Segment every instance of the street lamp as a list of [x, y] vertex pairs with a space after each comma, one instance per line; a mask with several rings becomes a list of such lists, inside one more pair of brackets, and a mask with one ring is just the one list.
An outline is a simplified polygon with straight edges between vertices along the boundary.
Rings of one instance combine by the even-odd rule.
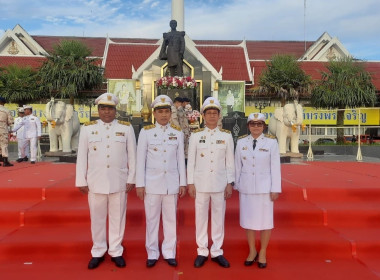
[[269, 106], [270, 106], [270, 99], [268, 98], [259, 98], [254, 102], [255, 104], [255, 108], [260, 110], [260, 114], [262, 110]]

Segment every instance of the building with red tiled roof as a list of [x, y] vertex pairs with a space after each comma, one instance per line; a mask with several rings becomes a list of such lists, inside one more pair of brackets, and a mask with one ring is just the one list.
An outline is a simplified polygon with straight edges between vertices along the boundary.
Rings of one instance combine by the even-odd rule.
[[[260, 75], [266, 67], [266, 61], [276, 54], [291, 54], [300, 60], [302, 69], [314, 79], [321, 79], [321, 71], [326, 71], [325, 64], [329, 59], [348, 56], [348, 52], [336, 37], [331, 37], [328, 33], [324, 33], [315, 41], [302, 42], [298, 41], [206, 40], [193, 40], [185, 35], [186, 49], [184, 55], [184, 70], [186, 74], [197, 80], [200, 85], [197, 89], [197, 96], [216, 95], [223, 89], [218, 86], [226, 82], [230, 88], [233, 83], [242, 83], [248, 89], [258, 85]], [[21, 66], [30, 66], [36, 70], [42, 64], [47, 54], [52, 51], [53, 46], [64, 40], [78, 40], [86, 44], [92, 51], [91, 56], [99, 58], [101, 66], [105, 69], [105, 76], [108, 80], [125, 81], [134, 85], [139, 85], [139, 91], [132, 85], [130, 90], [135, 91], [135, 95], [144, 95], [148, 102], [158, 93], [153, 84], [166, 72], [166, 62], [158, 59], [163, 39], [125, 38], [114, 38], [29, 35], [20, 25], [16, 25], [12, 30], [7, 30], [0, 40], [0, 67], [15, 64]], [[380, 62], [366, 62], [366, 69], [372, 73], [374, 83], [379, 93], [380, 89]], [[108, 90], [115, 86], [108, 84]], [[244, 94], [250, 94], [247, 89]]]

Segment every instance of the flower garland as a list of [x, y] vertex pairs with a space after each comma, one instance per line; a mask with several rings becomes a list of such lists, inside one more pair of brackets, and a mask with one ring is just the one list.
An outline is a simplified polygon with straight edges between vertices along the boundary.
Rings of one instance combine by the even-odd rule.
[[189, 77], [176, 77], [178, 76], [172, 77], [165, 77], [167, 76], [160, 78], [156, 83], [156, 87], [159, 89], [191, 89], [196, 87], [197, 83], [193, 78]]
[[194, 122], [198, 121], [198, 119], [200, 116], [200, 112], [196, 110], [192, 110], [192, 108], [190, 104], [187, 104], [184, 109], [185, 113], [185, 114], [187, 118], [190, 122]]

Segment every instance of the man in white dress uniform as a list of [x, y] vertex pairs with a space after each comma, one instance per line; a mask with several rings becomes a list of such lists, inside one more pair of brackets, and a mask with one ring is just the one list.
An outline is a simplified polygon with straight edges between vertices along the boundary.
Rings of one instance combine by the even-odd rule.
[[[240, 217], [240, 226], [245, 229], [249, 247], [249, 254], [244, 263], [248, 267], [258, 260], [258, 268], [266, 268], [267, 264], [266, 257], [266, 251], [273, 226], [273, 203], [278, 197], [281, 189], [280, 155], [277, 141], [274, 136], [263, 134], [265, 126], [265, 115], [261, 113], [251, 113], [247, 119], [247, 124], [250, 134], [242, 137], [238, 140], [235, 153], [235, 170], [236, 178], [234, 187], [239, 191]], [[255, 246], [255, 231], [261, 231], [261, 242], [260, 250], [258, 253]]]
[[[29, 142], [25, 140], [25, 136], [24, 127], [22, 127], [16, 132], [16, 136], [18, 144], [18, 157], [17, 162], [27, 161], [30, 156], [30, 151]], [[18, 108], [18, 116], [15, 120], [14, 124], [16, 125], [21, 122], [23, 118], [25, 115], [24, 109], [25, 108], [22, 107]]]
[[188, 183], [188, 189], [190, 196], [195, 198], [196, 232], [196, 241], [198, 246], [197, 253], [197, 257], [194, 263], [194, 267], [201, 267], [208, 258], [209, 253], [208, 244], [208, 227], [209, 205], [211, 199], [211, 233], [213, 243], [210, 249], [211, 259], [226, 268], [230, 266], [228, 261], [224, 258], [222, 248], [224, 237], [224, 225], [225, 219], [226, 199], [230, 198], [232, 194], [232, 187], [235, 179], [234, 168], [234, 146], [232, 137], [230, 132], [223, 129], [219, 129], [217, 125], [221, 111], [221, 107], [219, 102], [215, 97], [210, 97], [205, 100], [201, 110], [206, 126], [193, 132], [190, 138], [188, 153], [188, 163], [187, 167]]
[[136, 186], [137, 196], [144, 201], [146, 221], [146, 247], [148, 258], [146, 262], [146, 267], [153, 267], [156, 263], [160, 255], [158, 235], [159, 231], [160, 217], [162, 212], [162, 218], [164, 238], [161, 249], [163, 257], [170, 266], [177, 266], [176, 255], [176, 228], [177, 198], [185, 196], [186, 190], [186, 173], [184, 149], [184, 136], [180, 128], [170, 123], [172, 101], [167, 95], [158, 95], [152, 104], [153, 113], [156, 120], [155, 124], [143, 128], [140, 133], [138, 141], [137, 154], [137, 161]]
[[108, 227], [108, 236], [109, 240], [108, 253], [117, 267], [125, 267], [126, 263], [123, 257], [123, 248], [122, 244], [125, 228], [127, 200], [127, 193], [134, 188], [135, 180], [136, 143], [134, 131], [130, 123], [116, 120], [116, 107], [119, 98], [110, 93], [104, 93], [94, 101], [98, 106], [99, 120], [86, 123], [81, 130], [78, 148], [76, 171], [76, 185], [82, 193], [88, 194], [89, 207], [90, 211], [93, 246], [91, 251], [92, 257], [88, 265], [88, 269], [94, 269], [104, 260], [104, 256], [107, 251], [107, 214], [109, 222]]
[[41, 124], [40, 119], [32, 114], [33, 110], [31, 105], [23, 105], [25, 115], [22, 119], [18, 124], [14, 126], [12, 132], [16, 132], [24, 125], [24, 144], [23, 148], [24, 154], [22, 155], [23, 159], [26, 155], [25, 152], [29, 144], [30, 148], [30, 154], [31, 164], [35, 164], [37, 157], [38, 141], [41, 137]]

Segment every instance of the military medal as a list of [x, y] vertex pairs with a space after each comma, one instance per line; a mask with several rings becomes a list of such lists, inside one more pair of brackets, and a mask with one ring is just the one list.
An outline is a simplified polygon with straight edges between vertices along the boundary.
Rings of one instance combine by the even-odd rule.
[[216, 144], [225, 144], [225, 140], [216, 140]]
[[125, 133], [123, 132], [116, 132], [116, 136], [125, 136]]
[[248, 148], [247, 147], [243, 147], [242, 150], [247, 150]]

